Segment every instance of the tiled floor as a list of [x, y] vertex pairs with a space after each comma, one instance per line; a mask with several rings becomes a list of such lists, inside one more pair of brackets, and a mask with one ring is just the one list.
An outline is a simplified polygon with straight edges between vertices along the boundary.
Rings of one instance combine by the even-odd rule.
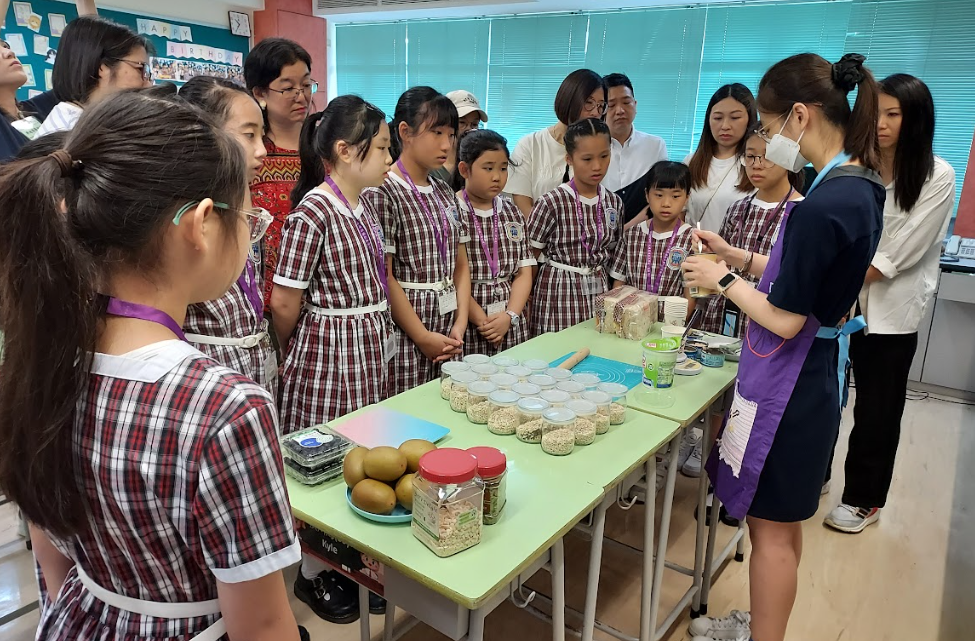
[[[831, 495], [823, 499], [819, 516], [804, 524], [805, 542], [798, 600], [790, 625], [788, 641], [836, 640], [841, 641], [959, 641], [972, 638], [975, 620], [975, 522], [970, 510], [975, 501], [975, 477], [969, 467], [975, 458], [975, 408], [929, 400], [908, 402], [892, 495], [879, 524], [854, 537], [824, 529], [822, 519], [841, 495], [845, 438], [840, 442]], [[639, 556], [622, 546], [605, 546], [598, 612], [599, 619], [635, 636], [639, 627]], [[29, 554], [16, 541], [16, 516], [10, 506], [0, 507], [0, 615], [34, 598], [34, 581]], [[534, 641], [551, 637], [549, 626], [507, 602], [487, 619], [486, 636], [489, 641]], [[694, 483], [679, 476], [669, 557], [687, 564], [692, 560], [695, 522], [692, 514]], [[747, 564], [730, 563], [717, 579], [709, 601], [712, 614], [748, 606]], [[567, 542], [569, 604], [582, 610], [588, 543], [573, 535]], [[358, 639], [358, 625], [335, 626], [319, 621], [303, 604], [293, 601], [298, 620], [309, 628], [314, 640], [347, 641]], [[611, 510], [606, 534], [637, 548], [641, 544], [642, 511], [638, 506], [631, 511]], [[35, 613], [0, 629], [0, 640], [29, 641], [38, 618]], [[690, 581], [669, 571], [665, 574], [664, 605], [674, 602]], [[439, 641], [445, 638], [421, 624], [406, 635], [407, 641]], [[683, 617], [665, 639], [672, 641], [685, 638], [687, 618]], [[381, 638], [382, 617], [372, 617], [374, 638]], [[842, 428], [849, 430], [852, 422], [848, 411]], [[540, 579], [535, 587], [544, 591], [548, 581]], [[724, 537], [732, 531], [721, 525]], [[570, 616], [569, 625], [579, 623]]]

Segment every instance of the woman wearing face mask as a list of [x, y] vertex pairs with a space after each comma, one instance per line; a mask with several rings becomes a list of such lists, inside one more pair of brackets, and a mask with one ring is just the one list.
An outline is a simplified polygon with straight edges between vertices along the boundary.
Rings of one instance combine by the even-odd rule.
[[750, 90], [739, 82], [720, 87], [713, 95], [707, 107], [705, 120], [707, 124], [702, 133], [696, 150], [684, 159], [692, 173], [692, 191], [687, 207], [686, 222], [694, 226], [699, 225], [707, 231], [717, 231], [730, 205], [749, 194], [737, 186], [746, 182], [745, 170], [740, 164], [740, 157], [744, 155], [745, 135], [754, 125], [756, 120], [754, 98]]
[[256, 99], [264, 112], [265, 126], [264, 144], [267, 152], [262, 168], [251, 185], [253, 205], [268, 210], [274, 219], [266, 234], [262, 256], [265, 309], [269, 309], [273, 280], [277, 266], [283, 225], [291, 210], [291, 194], [300, 176], [301, 166], [299, 150], [300, 135], [318, 85], [311, 77], [311, 57], [305, 49], [295, 42], [282, 38], [266, 38], [257, 44], [248, 55], [244, 64], [246, 86]]
[[588, 69], [579, 69], [569, 74], [561, 84], [555, 99], [555, 112], [559, 123], [528, 135], [518, 142], [512, 155], [507, 190], [512, 196], [515, 203], [527, 218], [537, 200], [571, 178], [569, 167], [566, 162], [566, 151], [564, 139], [568, 126], [578, 121], [591, 118], [602, 119], [606, 113], [607, 97], [606, 85], [600, 75]]
[[[802, 543], [801, 522], [814, 515], [840, 420], [842, 380], [846, 359], [840, 338], [857, 328], [854, 322], [838, 327], [855, 302], [881, 236], [885, 192], [876, 169], [881, 168], [877, 138], [878, 88], [861, 55], [847, 54], [835, 65], [814, 54], [800, 54], [777, 63], [766, 73], [759, 86], [758, 108], [767, 141], [766, 159], [793, 172], [811, 162], [819, 174], [806, 196], [785, 218], [778, 238], [768, 258], [734, 248], [714, 233], [698, 231], [697, 235], [722, 261], [717, 263], [691, 256], [683, 264], [689, 285], [714, 288], [734, 303], [749, 317], [731, 412], [706, 467], [716, 492], [731, 517], [741, 519], [747, 514], [752, 548], [750, 563], [750, 631], [741, 613], [735, 613], [741, 640], [783, 641], [795, 598]], [[728, 269], [729, 265], [762, 277], [757, 290]], [[847, 94], [858, 89], [854, 108], [850, 108]], [[725, 622], [707, 619], [700, 624], [720, 627]]]
[[42, 124], [36, 135], [40, 136], [56, 131], [65, 131], [73, 128], [86, 108], [122, 90], [143, 88], [151, 85], [152, 77], [148, 59], [153, 52], [152, 46], [146, 38], [137, 34], [127, 27], [106, 19], [91, 15], [82, 16], [68, 23], [60, 39], [57, 60], [53, 66], [52, 79], [54, 91], [60, 100]]
[[895, 74], [882, 81], [878, 130], [881, 150], [881, 175], [888, 188], [884, 211], [884, 232], [859, 297], [860, 308], [869, 326], [864, 333], [851, 336], [851, 360], [857, 384], [854, 418], [845, 465], [845, 485], [841, 502], [825, 519], [826, 525], [843, 532], [857, 533], [878, 520], [891, 483], [904, 406], [908, 376], [917, 346], [917, 328], [937, 285], [941, 243], [946, 233], [955, 199], [955, 171], [932, 151], [936, 115], [930, 91], [922, 81], [907, 74]]

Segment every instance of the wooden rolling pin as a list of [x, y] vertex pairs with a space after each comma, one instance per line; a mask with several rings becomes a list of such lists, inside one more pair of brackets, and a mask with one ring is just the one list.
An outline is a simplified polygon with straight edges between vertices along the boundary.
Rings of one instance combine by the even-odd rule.
[[582, 348], [558, 366], [560, 368], [570, 370], [576, 365], [590, 355], [590, 348]]

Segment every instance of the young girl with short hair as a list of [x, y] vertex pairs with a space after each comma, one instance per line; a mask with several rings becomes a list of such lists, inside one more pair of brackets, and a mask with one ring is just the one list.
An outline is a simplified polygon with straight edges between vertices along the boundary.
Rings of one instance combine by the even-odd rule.
[[438, 376], [440, 364], [461, 355], [467, 325], [470, 296], [470, 276], [466, 247], [469, 237], [460, 220], [454, 192], [448, 184], [428, 174], [445, 163], [453, 144], [458, 122], [457, 109], [450, 100], [432, 88], [422, 86], [409, 89], [398, 100], [390, 130], [392, 158], [396, 161], [380, 188], [367, 190], [363, 195], [380, 217], [384, 233], [390, 301], [398, 345], [397, 352], [390, 364], [390, 396], [432, 380]]
[[510, 163], [506, 140], [495, 131], [474, 129], [467, 132], [458, 143], [458, 174], [465, 185], [458, 193], [462, 222], [473, 238], [467, 249], [472, 281], [472, 296], [469, 309], [470, 321], [465, 340], [465, 353], [492, 354], [519, 344], [528, 338], [528, 328], [523, 314], [532, 286], [532, 266], [536, 264], [526, 239], [524, 218], [512, 201], [502, 196], [507, 180]]
[[544, 251], [548, 259], [539, 269], [530, 307], [529, 325], [533, 336], [561, 330], [593, 317], [595, 297], [607, 289], [609, 268], [621, 238], [623, 222], [622, 201], [616, 194], [600, 186], [610, 162], [610, 131], [605, 123], [593, 117], [571, 124], [565, 133], [566, 161], [574, 173], [574, 178], [541, 197], [536, 203], [528, 222], [528, 237], [536, 258]]

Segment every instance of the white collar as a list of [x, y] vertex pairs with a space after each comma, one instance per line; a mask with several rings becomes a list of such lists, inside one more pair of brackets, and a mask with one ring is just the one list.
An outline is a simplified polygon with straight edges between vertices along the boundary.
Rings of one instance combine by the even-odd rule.
[[362, 216], [363, 212], [363, 202], [360, 194], [358, 205], [352, 210], [334, 194], [326, 190], [316, 187], [309, 192], [309, 195], [314, 193], [322, 196], [329, 200], [340, 214], [350, 217], [354, 216], [357, 218]]
[[[598, 203], [603, 191], [601, 185], [597, 190], [597, 195], [593, 197], [585, 197], [579, 194], [579, 200], [585, 205], [592, 206]], [[577, 193], [568, 182], [560, 184], [560, 187], [566, 190], [574, 199]]]
[[[388, 176], [407, 189], [413, 190], [412, 188], [408, 181], [407, 181], [393, 170], [389, 170]], [[433, 193], [433, 187], [432, 182], [429, 184], [424, 186], [420, 185], [415, 185], [417, 190], [428, 195]]]
[[[675, 232], [678, 234], [684, 233], [688, 229], [690, 229], [690, 225], [686, 223], [682, 223], [669, 232], [662, 233], [652, 232], [652, 236], [655, 240], [670, 239]], [[651, 234], [650, 220], [640, 222], [639, 228], [646, 234]]]
[[462, 197], [457, 199], [461, 206], [467, 211], [473, 211], [474, 214], [482, 218], [492, 218], [495, 210], [500, 213], [503, 207], [503, 203], [500, 196], [496, 196], [493, 202], [494, 209], [478, 209], [473, 207], [473, 205], [468, 209], [468, 201]]
[[177, 366], [189, 358], [196, 356], [205, 357], [201, 352], [184, 341], [172, 339], [155, 343], [122, 355], [112, 355], [100, 353], [94, 354], [90, 373], [107, 377], [147, 383], [156, 383]]

